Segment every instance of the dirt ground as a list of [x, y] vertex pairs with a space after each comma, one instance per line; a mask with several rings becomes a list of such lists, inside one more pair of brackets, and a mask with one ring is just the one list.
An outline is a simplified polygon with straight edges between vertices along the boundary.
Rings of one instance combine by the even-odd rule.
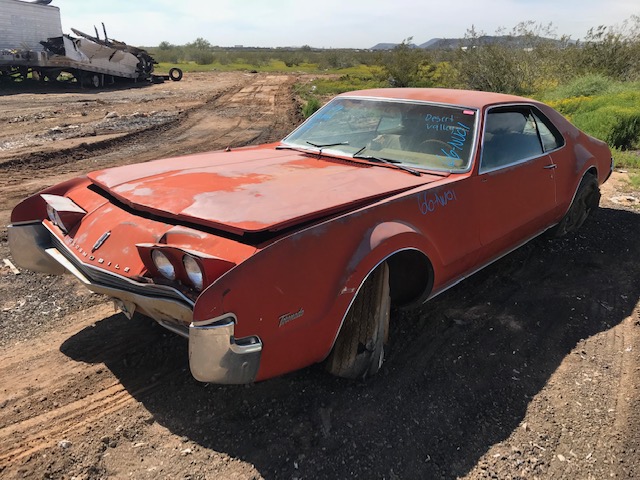
[[[128, 320], [104, 298], [85, 291], [70, 278], [13, 271], [0, 262], [0, 478], [127, 479], [365, 478], [566, 479], [640, 478], [640, 208], [632, 203], [640, 194], [629, 189], [625, 173], [616, 173], [603, 188], [602, 208], [575, 234], [561, 240], [537, 239], [416, 310], [392, 313], [390, 352], [378, 376], [360, 383], [328, 377], [319, 366], [246, 387], [199, 384], [189, 374], [186, 341], [141, 317]], [[180, 154], [281, 139], [299, 120], [290, 76], [234, 73], [186, 74], [184, 81], [95, 92], [61, 87], [45, 91], [40, 87], [0, 91], [0, 261], [10, 258], [5, 234], [11, 208], [22, 198], [52, 184], [95, 169]]]

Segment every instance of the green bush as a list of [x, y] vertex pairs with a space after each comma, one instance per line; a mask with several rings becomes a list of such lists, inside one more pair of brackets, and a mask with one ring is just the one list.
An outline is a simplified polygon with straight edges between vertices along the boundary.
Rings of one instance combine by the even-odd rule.
[[596, 95], [601, 95], [606, 93], [610, 90], [612, 83], [610, 79], [598, 74], [579, 77], [567, 84], [558, 88], [554, 91], [553, 96], [558, 99], [564, 98], [585, 97]]
[[319, 109], [321, 105], [318, 99], [314, 97], [312, 97], [306, 102], [302, 108], [302, 113], [305, 119], [309, 117]]
[[636, 152], [624, 151], [614, 148], [613, 147], [612, 153], [614, 160], [614, 164], [616, 168], [640, 169], [640, 153]]
[[195, 51], [191, 53], [191, 59], [198, 65], [209, 65], [215, 62], [215, 56], [211, 51], [198, 50], [200, 51]]
[[409, 37], [394, 47], [391, 51], [385, 52], [381, 52], [379, 60], [380, 65], [388, 82], [390, 87], [413, 87], [418, 86], [420, 65], [424, 62], [425, 51], [414, 47], [411, 43], [413, 37]]
[[574, 123], [580, 128], [588, 132], [592, 135], [607, 142], [610, 146], [621, 149], [632, 149], [640, 136], [640, 110], [616, 105], [609, 105], [592, 111], [585, 112], [574, 117]]
[[[591, 135], [605, 141], [612, 147], [625, 150], [634, 148], [640, 145], [640, 84], [628, 82], [623, 83], [610, 81], [605, 94], [599, 95], [568, 98], [547, 102], [564, 115], [579, 128]], [[572, 89], [570, 85], [558, 89], [548, 95], [551, 99], [560, 96], [565, 91], [573, 90], [573, 93], [580, 93], [580, 89]]]

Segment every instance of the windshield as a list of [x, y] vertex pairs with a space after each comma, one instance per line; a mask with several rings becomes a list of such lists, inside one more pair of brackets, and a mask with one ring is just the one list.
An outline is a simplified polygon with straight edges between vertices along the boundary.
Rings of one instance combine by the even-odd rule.
[[367, 159], [381, 159], [418, 168], [453, 171], [464, 171], [469, 169], [475, 136], [477, 111], [473, 109], [424, 103], [361, 98], [337, 97], [322, 108], [282, 141], [285, 145], [316, 151], [320, 148], [321, 152]]

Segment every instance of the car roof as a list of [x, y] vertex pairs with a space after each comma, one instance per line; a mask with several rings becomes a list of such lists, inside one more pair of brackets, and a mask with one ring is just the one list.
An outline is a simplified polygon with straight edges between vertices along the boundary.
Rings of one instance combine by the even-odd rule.
[[338, 96], [350, 96], [367, 97], [384, 99], [405, 100], [422, 101], [476, 108], [480, 109], [486, 106], [491, 105], [505, 103], [530, 103], [537, 104], [538, 102], [522, 97], [511, 95], [490, 92], [437, 88], [380, 88], [346, 92]]

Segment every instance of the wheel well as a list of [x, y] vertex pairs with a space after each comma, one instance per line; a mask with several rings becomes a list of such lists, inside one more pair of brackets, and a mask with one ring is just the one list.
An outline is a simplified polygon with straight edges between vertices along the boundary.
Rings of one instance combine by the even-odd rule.
[[595, 166], [593, 166], [587, 170], [586, 174], [590, 174], [597, 178], [598, 178], [598, 174], [597, 170]]
[[422, 252], [415, 250], [406, 250], [394, 254], [386, 260], [389, 266], [389, 281], [391, 301], [394, 306], [404, 307], [416, 305], [426, 299], [431, 291], [433, 284], [433, 268], [430, 261]]

